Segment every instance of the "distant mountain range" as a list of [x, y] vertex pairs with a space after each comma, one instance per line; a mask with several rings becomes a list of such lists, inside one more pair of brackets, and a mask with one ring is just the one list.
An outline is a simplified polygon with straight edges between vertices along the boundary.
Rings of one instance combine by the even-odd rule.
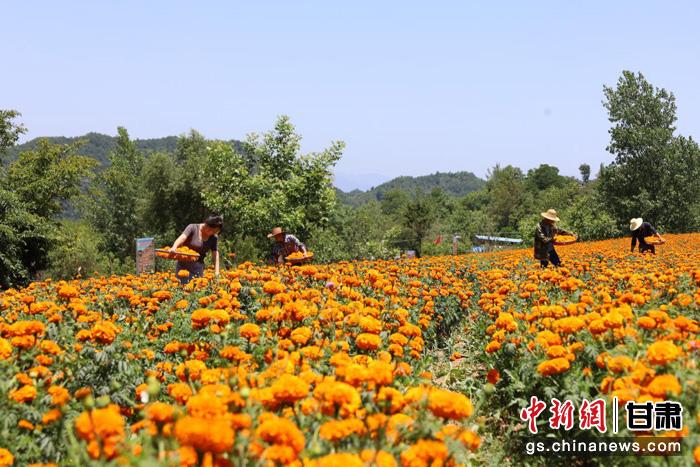
[[[438, 172], [434, 174], [416, 177], [402, 176], [374, 186], [367, 190], [356, 189], [348, 192], [336, 188], [339, 201], [355, 206], [363, 204], [373, 200], [381, 201], [385, 193], [392, 190], [400, 190], [412, 193], [418, 191], [429, 192], [435, 188], [441, 188], [448, 195], [458, 197], [480, 189], [484, 186], [485, 181], [470, 172], [461, 171], [459, 172]], [[109, 165], [108, 153], [116, 146], [116, 137], [92, 132], [83, 136], [77, 137], [46, 137], [51, 142], [57, 144], [70, 144], [82, 140], [86, 141], [78, 150], [79, 154], [93, 157], [104, 167]], [[138, 149], [147, 153], [154, 152], [173, 152], [177, 146], [178, 136], [168, 136], [163, 138], [143, 139], [135, 139], [134, 142]], [[362, 175], [341, 174], [336, 176], [336, 184], [341, 184], [345, 186], [367, 186], [369, 182], [374, 182], [385, 178], [378, 174]], [[36, 138], [9, 149], [7, 160], [12, 161], [21, 152], [35, 149], [40, 138]], [[240, 145], [238, 141], [232, 140], [233, 144]]]

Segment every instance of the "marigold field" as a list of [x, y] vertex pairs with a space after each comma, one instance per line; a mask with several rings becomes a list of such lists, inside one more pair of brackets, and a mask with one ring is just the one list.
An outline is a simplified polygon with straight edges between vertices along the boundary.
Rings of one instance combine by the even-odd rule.
[[[449, 257], [276, 268], [243, 264], [215, 279], [210, 275], [182, 287], [173, 273], [34, 283], [24, 289], [0, 292], [0, 465], [107, 465], [232, 465], [387, 466], [541, 464], [545, 460], [526, 457], [521, 446], [527, 429], [517, 414], [533, 394], [544, 400], [595, 398], [646, 401], [674, 400], [684, 404], [684, 429], [660, 434], [683, 440], [682, 457], [606, 458], [605, 464], [691, 465], [700, 461], [700, 385], [698, 325], [700, 314], [700, 234], [670, 235], [654, 256], [629, 253], [629, 238], [558, 247], [565, 267], [541, 269], [529, 249]], [[544, 413], [538, 420], [540, 431], [551, 433]]]

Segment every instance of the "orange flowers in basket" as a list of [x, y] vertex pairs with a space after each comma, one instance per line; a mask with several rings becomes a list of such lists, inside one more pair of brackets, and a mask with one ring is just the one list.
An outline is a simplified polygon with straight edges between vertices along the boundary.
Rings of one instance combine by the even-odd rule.
[[178, 247], [175, 252], [171, 252], [169, 245], [164, 247], [156, 250], [156, 255], [165, 259], [171, 259], [181, 261], [196, 261], [199, 257], [199, 253], [196, 251], [188, 247]]
[[577, 237], [572, 235], [556, 235], [554, 238], [554, 242], [555, 244], [564, 245], [574, 243], [577, 241]]
[[651, 236], [649, 237], [645, 237], [644, 241], [648, 244], [660, 244], [664, 243], [657, 237], [655, 236]]

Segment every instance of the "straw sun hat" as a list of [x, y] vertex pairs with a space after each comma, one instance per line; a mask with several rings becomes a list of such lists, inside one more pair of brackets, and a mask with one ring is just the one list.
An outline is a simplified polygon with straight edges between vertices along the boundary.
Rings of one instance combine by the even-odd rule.
[[559, 222], [560, 220], [557, 213], [555, 209], [549, 209], [548, 211], [544, 212], [541, 213], [541, 216], [547, 219], [551, 220], [555, 222]]
[[642, 224], [643, 223], [643, 219], [641, 217], [639, 218], [634, 218], [630, 220], [630, 230], [633, 231], [637, 230]]
[[271, 232], [266, 236], [269, 238], [271, 238], [277, 235], [285, 233], [284, 232], [284, 230], [280, 227], [274, 227]]

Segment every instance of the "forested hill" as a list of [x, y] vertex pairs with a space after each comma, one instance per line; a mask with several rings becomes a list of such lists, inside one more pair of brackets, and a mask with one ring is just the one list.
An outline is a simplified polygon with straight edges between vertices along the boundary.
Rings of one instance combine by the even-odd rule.
[[[76, 137], [46, 137], [45, 139], [54, 144], [72, 144], [82, 140], [84, 143], [76, 153], [92, 157], [99, 161], [102, 166], [109, 165], [108, 158], [108, 154], [116, 145], [117, 137], [94, 132], [90, 132], [85, 135]], [[175, 135], [166, 137], [150, 139], [136, 139], [134, 142], [138, 149], [146, 153], [155, 152], [171, 152], [175, 150], [178, 139]], [[45, 138], [36, 138], [22, 144], [14, 146], [8, 150], [9, 161], [13, 161], [19, 153], [35, 149], [39, 140]]]
[[[90, 132], [82, 136], [74, 137], [46, 137], [45, 139], [54, 144], [72, 144], [82, 140], [84, 143], [77, 151], [78, 154], [92, 157], [98, 161], [102, 167], [109, 165], [108, 153], [116, 146], [117, 137], [94, 132]], [[179, 137], [177, 136], [167, 136], [167, 137], [147, 139], [134, 139], [134, 143], [139, 150], [146, 154], [157, 152], [171, 153], [175, 151]], [[14, 161], [19, 153], [35, 149], [39, 140], [45, 138], [35, 138], [22, 144], [9, 148], [5, 159], [6, 163]], [[240, 148], [241, 142], [234, 140], [230, 141], [238, 148]]]
[[486, 182], [470, 172], [463, 171], [444, 173], [438, 172], [430, 175], [414, 177], [408, 176], [401, 176], [384, 183], [367, 191], [355, 190], [347, 193], [337, 189], [337, 196], [340, 201], [353, 206], [358, 206], [373, 200], [382, 200], [386, 192], [397, 190], [413, 193], [417, 191], [429, 192], [436, 188], [441, 188], [447, 195], [459, 197], [482, 188]]
[[[381, 184], [366, 191], [358, 190], [347, 192], [337, 189], [338, 200], [346, 204], [357, 206], [364, 204], [372, 200], [382, 200], [385, 193], [394, 190], [404, 191], [411, 194], [417, 191], [429, 192], [435, 188], [440, 188], [448, 195], [458, 197], [480, 189], [484, 186], [485, 181], [477, 177], [472, 172], [444, 173], [438, 172], [430, 175], [414, 177], [408, 176], [401, 176]], [[45, 137], [53, 144], [71, 144], [83, 140], [84, 144], [78, 149], [77, 153], [95, 158], [103, 168], [109, 165], [109, 153], [116, 145], [117, 137], [98, 133], [92, 132], [78, 137]], [[147, 154], [154, 152], [175, 152], [179, 137], [175, 136], [149, 139], [134, 139], [137, 148]], [[6, 163], [15, 160], [19, 153], [35, 149], [40, 138], [36, 138], [10, 148], [5, 159]], [[241, 143], [234, 140], [233, 142], [239, 149]]]

